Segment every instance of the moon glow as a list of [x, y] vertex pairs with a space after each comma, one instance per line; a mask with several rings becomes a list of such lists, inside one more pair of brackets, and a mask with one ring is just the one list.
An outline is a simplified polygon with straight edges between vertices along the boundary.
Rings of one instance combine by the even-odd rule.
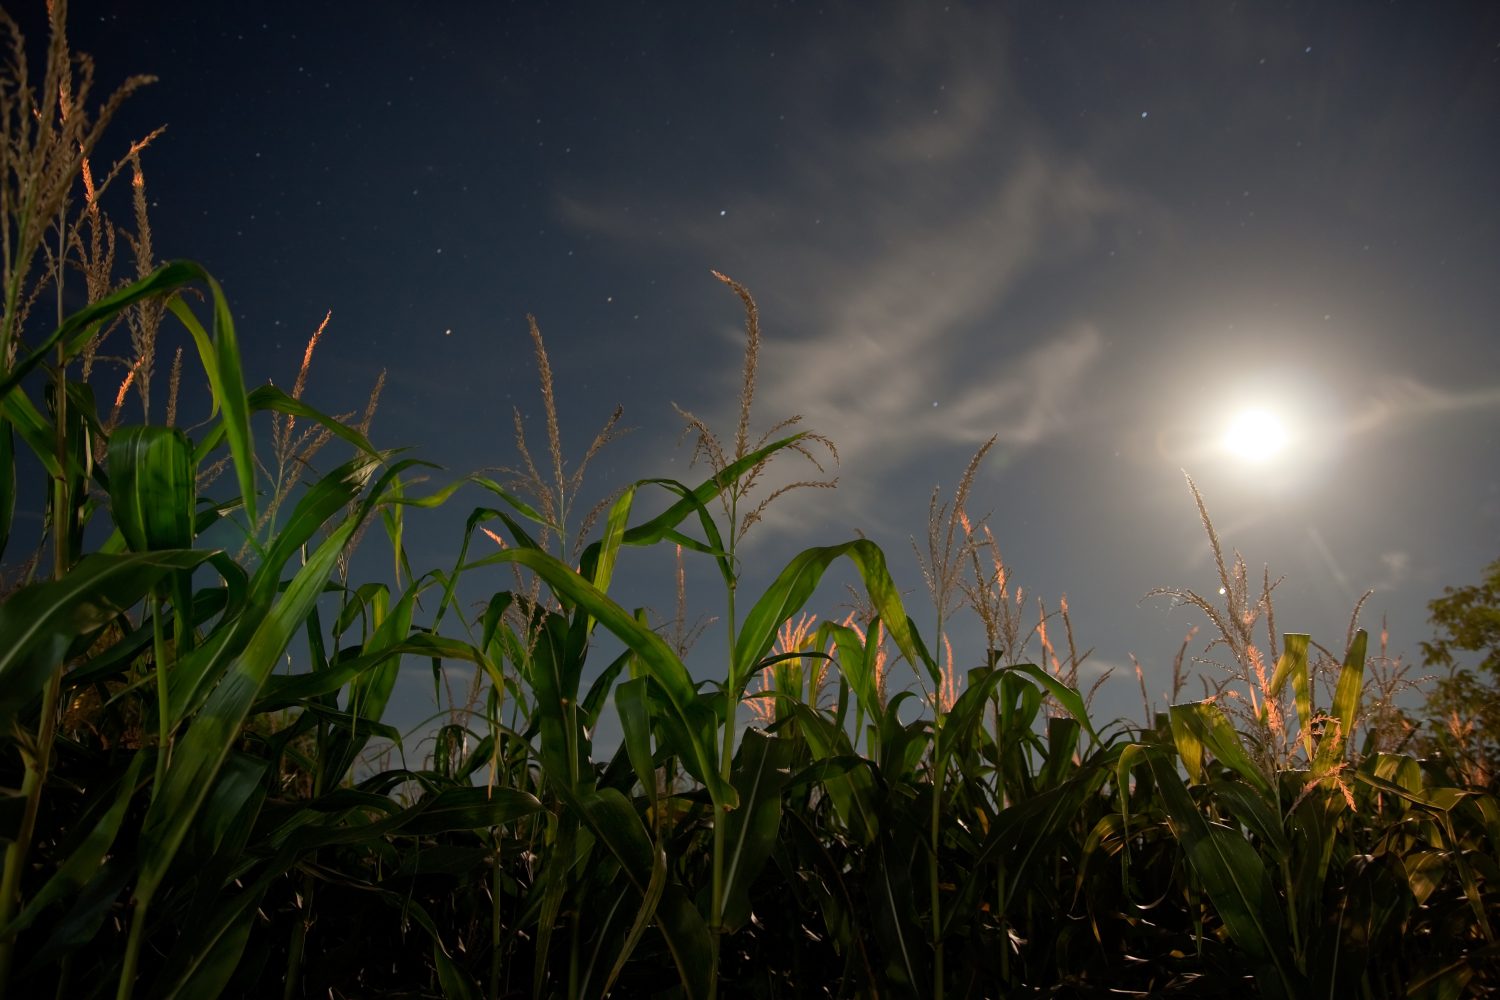
[[1276, 414], [1264, 409], [1247, 409], [1237, 414], [1228, 425], [1222, 440], [1223, 449], [1243, 461], [1255, 464], [1266, 462], [1282, 452], [1288, 443], [1289, 435], [1286, 425]]

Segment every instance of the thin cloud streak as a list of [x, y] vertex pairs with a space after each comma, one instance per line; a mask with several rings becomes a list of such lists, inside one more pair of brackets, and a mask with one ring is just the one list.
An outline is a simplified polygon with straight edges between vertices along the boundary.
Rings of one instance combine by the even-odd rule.
[[[1056, 171], [1034, 156], [1029, 158], [971, 219], [937, 228], [889, 250], [856, 275], [829, 280], [814, 306], [814, 337], [795, 344], [768, 338], [759, 398], [766, 413], [800, 412], [808, 425], [834, 438], [846, 465], [858, 469], [861, 483], [881, 478], [932, 448], [949, 444], [974, 446], [995, 434], [1012, 454], [1038, 446], [1068, 425], [1068, 403], [1078, 398], [1104, 350], [1103, 336], [1089, 324], [1052, 332], [1017, 351], [1004, 326], [1003, 302], [1032, 263], [1049, 252], [1048, 233], [1087, 216], [1105, 201], [1097, 186], [1081, 172]], [[869, 491], [840, 499], [861, 513]], [[796, 517], [790, 504], [783, 514]]]
[[1352, 416], [1344, 425], [1344, 433], [1349, 435], [1367, 433], [1396, 422], [1434, 415], [1500, 408], [1500, 385], [1464, 390], [1447, 389], [1426, 384], [1413, 377], [1387, 377], [1378, 383], [1361, 410]]
[[[840, 50], [838, 66], [815, 61], [834, 87], [799, 90], [803, 95], [860, 83], [862, 118], [833, 141], [827, 133], [805, 133], [752, 191], [737, 194], [727, 217], [707, 216], [702, 205], [660, 204], [610, 210], [628, 199], [605, 193], [559, 199], [561, 214], [575, 227], [622, 241], [695, 247], [711, 260], [728, 246], [756, 265], [756, 276], [739, 275], [762, 302], [765, 340], [756, 397], [758, 424], [797, 412], [803, 425], [833, 438], [850, 476], [841, 486], [837, 505], [858, 523], [879, 529], [881, 484], [949, 445], [960, 451], [997, 435], [1002, 446], [994, 461], [1013, 460], [1065, 430], [1105, 353], [1105, 338], [1080, 318], [1021, 328], [1006, 316], [1010, 299], [1039, 264], [1065, 258], [1090, 245], [1101, 226], [1140, 208], [1085, 166], [1054, 151], [1019, 104], [992, 36], [994, 23], [954, 22], [940, 32], [890, 45], [891, 32], [872, 32], [863, 52]], [[768, 526], [804, 524], [807, 505], [827, 506], [826, 496], [798, 491], [769, 510]], [[736, 403], [726, 392], [714, 406], [679, 400], [715, 426], [729, 426]], [[838, 119], [837, 93], [826, 98], [825, 118]], [[814, 216], [840, 220], [838, 227], [809, 228]], [[799, 476], [797, 463], [785, 463], [780, 471]]]

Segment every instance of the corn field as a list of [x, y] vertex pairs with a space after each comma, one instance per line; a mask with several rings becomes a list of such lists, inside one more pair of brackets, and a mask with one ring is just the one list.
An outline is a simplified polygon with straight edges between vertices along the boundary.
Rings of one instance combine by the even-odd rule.
[[[863, 537], [801, 551], [758, 596], [741, 591], [741, 541], [787, 488], [821, 488], [835, 445], [791, 418], [752, 430], [760, 319], [748, 290], [720, 275], [745, 312], [747, 341], [739, 423], [724, 436], [682, 411], [705, 470], [701, 481], [638, 481], [581, 515], [574, 507], [587, 461], [616, 434], [617, 411], [571, 473], [565, 469], [544, 342], [531, 325], [547, 420], [547, 449], [533, 457], [518, 414], [516, 468], [429, 485], [426, 462], [372, 442], [378, 386], [364, 415], [330, 416], [302, 399], [315, 335], [292, 390], [246, 387], [233, 315], [217, 282], [196, 263], [152, 259], [142, 163], [148, 135], [110, 170], [93, 162], [109, 115], [141, 81], [94, 102], [87, 65], [68, 53], [56, 3], [47, 65], [34, 81], [17, 34], [3, 89], [3, 316], [0, 320], [0, 687], [1, 993], [61, 997], [970, 997], [1075, 996], [1456, 997], [1500, 990], [1500, 802], [1451, 752], [1407, 753], [1369, 637], [1356, 627], [1330, 656], [1306, 635], [1275, 630], [1269, 579], [1257, 589], [1221, 544], [1194, 489], [1224, 589], [1221, 602], [1180, 594], [1203, 612], [1225, 664], [1211, 697], [1105, 726], [1091, 718], [1067, 611], [1033, 614], [1002, 563], [990, 525], [971, 520], [965, 503], [982, 448], [949, 502], [934, 497], [922, 566], [938, 616], [924, 635], [877, 545]], [[725, 641], [714, 680], [697, 681], [684, 662], [693, 631], [684, 614], [660, 623], [612, 588], [618, 566], [657, 545], [718, 575]], [[392, 767], [380, 752], [402, 738], [384, 719], [403, 660], [472, 677], [418, 768]], [[470, 503], [456, 564], [414, 568], [404, 545], [405, 520]], [[857, 611], [819, 620], [820, 580], [835, 565], [859, 578]], [[372, 526], [388, 548], [390, 579], [351, 580], [351, 554]], [[182, 379], [202, 380], [212, 398], [209, 418], [191, 426], [176, 415]], [[162, 405], [150, 400], [158, 335], [182, 338]], [[960, 612], [980, 616], [988, 648], [954, 651], [945, 626]], [[818, 477], [768, 490], [761, 477], [773, 462], [810, 463]], [[16, 502], [23, 489], [46, 500], [41, 532], [25, 538]], [[105, 215], [115, 179], [131, 181], [126, 224]], [[622, 735], [616, 748], [594, 744], [605, 716]], [[65, 315], [64, 285], [88, 304]]]

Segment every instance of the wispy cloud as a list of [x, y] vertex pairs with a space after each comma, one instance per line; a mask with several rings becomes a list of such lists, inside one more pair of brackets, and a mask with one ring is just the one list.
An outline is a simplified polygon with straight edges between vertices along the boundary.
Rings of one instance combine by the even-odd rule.
[[1402, 585], [1411, 576], [1412, 562], [1410, 553], [1400, 550], [1381, 552], [1380, 559], [1383, 575], [1374, 586], [1376, 590], [1392, 590]]
[[1500, 408], [1500, 384], [1467, 389], [1450, 389], [1429, 385], [1410, 377], [1400, 376], [1378, 379], [1358, 411], [1353, 414], [1343, 427], [1344, 434], [1366, 433], [1399, 421], [1442, 414], [1460, 413]]
[[[856, 518], [870, 516], [882, 480], [947, 446], [973, 446], [998, 434], [998, 462], [1040, 445], [1064, 429], [1106, 349], [1103, 335], [1086, 321], [1064, 321], [1054, 328], [1021, 325], [1006, 311], [1016, 289], [1036, 267], [1087, 247], [1100, 226], [1128, 209], [1128, 200], [1084, 165], [1054, 150], [1020, 104], [1010, 83], [996, 22], [922, 17], [900, 26], [882, 25], [859, 44], [844, 44], [825, 60], [792, 60], [799, 65], [817, 64], [831, 85], [795, 84], [797, 99], [823, 94], [821, 115], [840, 122], [839, 137], [810, 127], [736, 197], [732, 219], [679, 203], [610, 210], [622, 200], [605, 193], [560, 202], [571, 224], [624, 240], [699, 247], [709, 258], [729, 245], [753, 263], [754, 276], [738, 273], [772, 315], [792, 318], [793, 328], [768, 322], [755, 409], [769, 419], [800, 412], [805, 425], [836, 440], [845, 467], [859, 470], [842, 488], [838, 506]], [[794, 493], [767, 521], [788, 524], [801, 520]], [[735, 404], [727, 394], [720, 414], [686, 399], [710, 423], [725, 423]], [[850, 91], [859, 94], [858, 112], [848, 119]], [[827, 503], [807, 493], [799, 503]]]

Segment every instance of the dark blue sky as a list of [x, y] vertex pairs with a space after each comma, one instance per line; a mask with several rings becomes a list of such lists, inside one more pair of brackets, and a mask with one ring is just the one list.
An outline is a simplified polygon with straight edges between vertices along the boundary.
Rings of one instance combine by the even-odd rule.
[[[536, 314], [551, 353], [567, 450], [575, 459], [618, 402], [635, 432], [599, 457], [592, 481], [600, 490], [647, 476], [691, 477], [672, 402], [732, 433], [742, 347], [739, 302], [708, 273], [723, 270], [756, 294], [765, 331], [756, 426], [796, 413], [840, 447], [839, 489], [790, 495], [749, 539], [746, 593], [753, 596], [796, 549], [867, 534], [885, 546], [919, 624], [931, 619], [907, 538], [923, 535], [932, 485], [950, 494], [974, 449], [998, 434], [969, 504], [989, 521], [1016, 580], [1052, 605], [1066, 592], [1079, 638], [1100, 668], [1140, 656], [1159, 704], [1171, 653], [1197, 613], [1141, 598], [1155, 586], [1218, 587], [1182, 470], [1199, 482], [1225, 543], [1283, 575], [1276, 624], [1340, 646], [1354, 599], [1374, 587], [1365, 623], [1389, 613], [1394, 651], [1416, 654], [1429, 599], [1500, 555], [1500, 184], [1500, 8], [1485, 4], [1372, 3], [1244, 4], [545, 4], [363, 3], [74, 4], [74, 47], [95, 54], [105, 86], [134, 71], [160, 76], [119, 117], [102, 159], [161, 122], [170, 126], [145, 159], [158, 255], [199, 259], [221, 280], [240, 318], [250, 380], [292, 381], [305, 339], [331, 309], [306, 395], [328, 411], [358, 408], [381, 367], [391, 374], [372, 435], [383, 446], [409, 445], [456, 473], [515, 462], [509, 411], [519, 405], [542, 436], [525, 314]], [[1294, 439], [1282, 459], [1252, 467], [1217, 447], [1227, 421], [1251, 403], [1281, 414]], [[450, 564], [472, 496], [419, 519], [411, 553], [419, 569]], [[660, 553], [627, 566], [621, 603], [667, 605], [671, 583]], [[1100, 696], [1102, 717], [1139, 710], [1129, 669]], [[704, 614], [722, 611], [710, 567], [690, 565], [690, 589]], [[980, 661], [977, 627], [964, 620], [953, 631], [961, 667]], [[691, 660], [701, 676], [720, 676], [719, 641], [709, 635]], [[415, 668], [401, 719], [419, 718], [425, 667]], [[832, 613], [844, 598], [831, 584], [819, 600]]]

